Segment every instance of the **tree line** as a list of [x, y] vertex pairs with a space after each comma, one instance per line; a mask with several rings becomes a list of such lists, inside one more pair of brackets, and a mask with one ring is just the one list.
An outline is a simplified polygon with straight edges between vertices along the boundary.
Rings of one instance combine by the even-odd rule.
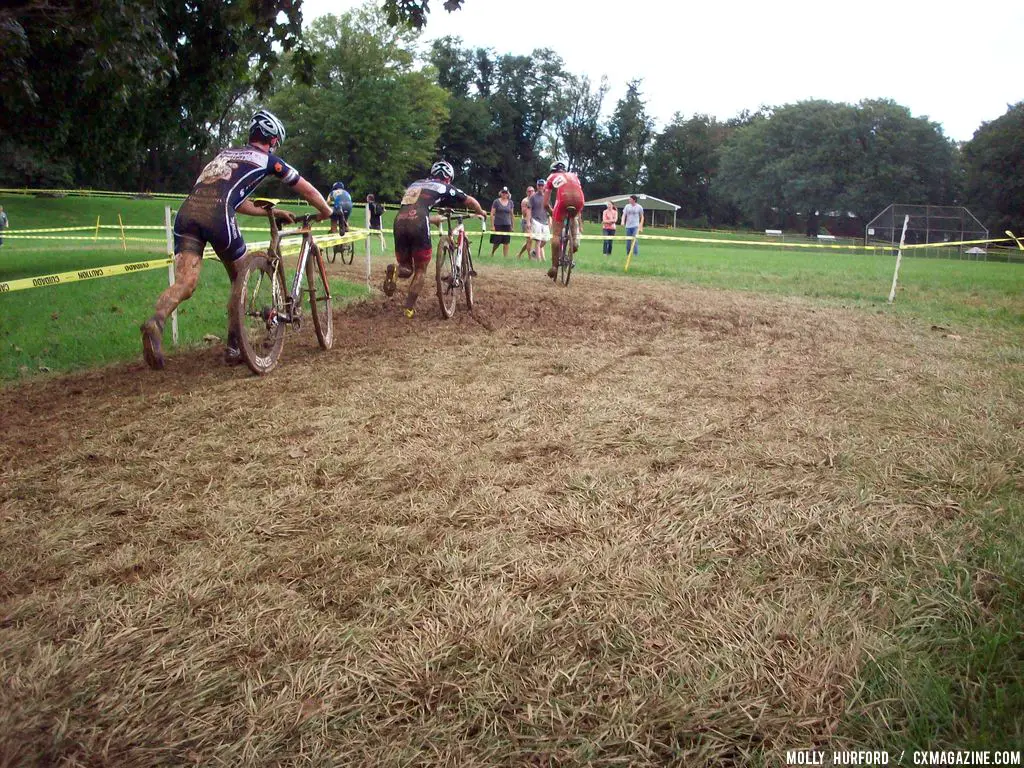
[[791, 227], [795, 221], [815, 232], [819, 215], [840, 211], [867, 220], [891, 203], [964, 204], [995, 233], [1024, 230], [1024, 101], [961, 144], [945, 138], [939, 125], [888, 99], [849, 104], [814, 100], [747, 111], [725, 122], [707, 114], [677, 115], [659, 131], [648, 113], [641, 79], [632, 80], [615, 104], [608, 103], [609, 83], [570, 72], [555, 51], [539, 48], [527, 56], [498, 53], [445, 37], [418, 54], [428, 4], [419, 0], [386, 0], [381, 14], [371, 5], [337, 16], [322, 16], [303, 30], [300, 0], [137, 0], [19, 0], [0, 10], [0, 153], [0, 186], [113, 188], [136, 191], [186, 192], [205, 163], [218, 148], [243, 140], [248, 116], [261, 103], [285, 119], [289, 135], [282, 154], [322, 190], [340, 179], [358, 194], [372, 191], [392, 201], [440, 155], [456, 166], [459, 186], [485, 201], [507, 184], [517, 196], [559, 156], [581, 175], [588, 197], [639, 191], [680, 204], [679, 220], [697, 226]]

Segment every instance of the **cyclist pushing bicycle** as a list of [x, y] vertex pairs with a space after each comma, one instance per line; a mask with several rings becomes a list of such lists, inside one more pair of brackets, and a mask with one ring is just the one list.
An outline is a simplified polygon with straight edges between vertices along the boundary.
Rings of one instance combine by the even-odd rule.
[[[249, 127], [249, 141], [246, 147], [224, 149], [204, 168], [190, 193], [177, 212], [173, 228], [175, 282], [163, 292], [157, 301], [154, 314], [141, 326], [144, 359], [151, 369], [162, 369], [165, 363], [162, 351], [162, 333], [166, 319], [181, 303], [192, 295], [197, 285], [205, 246], [209, 243], [226, 268], [234, 289], [247, 248], [235, 218], [235, 212], [256, 216], [266, 216], [266, 212], [246, 199], [267, 175], [277, 176], [319, 211], [319, 220], [331, 216], [331, 209], [319, 192], [292, 167], [274, 153], [286, 137], [285, 127], [277, 117], [265, 109], [259, 109], [252, 116]], [[242, 363], [238, 331], [234, 326], [230, 313], [225, 361], [229, 364]], [[275, 217], [288, 223], [296, 221], [291, 212], [275, 210]]]
[[407, 317], [413, 317], [418, 296], [423, 285], [425, 272], [434, 253], [429, 224], [439, 224], [442, 220], [440, 216], [430, 214], [431, 209], [439, 205], [446, 207], [466, 207], [479, 217], [486, 218], [486, 213], [476, 199], [452, 185], [454, 170], [449, 162], [443, 160], [433, 163], [428, 178], [413, 182], [406, 190], [393, 226], [397, 264], [388, 264], [383, 289], [386, 296], [394, 295], [396, 287], [396, 276], [403, 279], [412, 277], [406, 299], [404, 310]]
[[[552, 235], [552, 266], [546, 274], [554, 281], [558, 278], [559, 258], [563, 225], [567, 217], [575, 220], [578, 249], [578, 237], [582, 232], [581, 215], [585, 200], [580, 181], [575, 173], [568, 172], [566, 164], [559, 160], [552, 164], [549, 176], [544, 187], [544, 204], [551, 209], [549, 201], [552, 189], [556, 194], [556, 201], [553, 207], [551, 231]], [[575, 208], [575, 212], [570, 213], [569, 208]]]

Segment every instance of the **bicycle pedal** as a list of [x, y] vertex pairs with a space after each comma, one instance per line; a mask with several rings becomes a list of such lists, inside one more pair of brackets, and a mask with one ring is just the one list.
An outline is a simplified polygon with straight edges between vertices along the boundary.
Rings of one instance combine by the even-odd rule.
[[477, 273], [476, 270], [472, 269], [470, 270], [469, 271], [469, 275], [472, 277], [477, 277]]

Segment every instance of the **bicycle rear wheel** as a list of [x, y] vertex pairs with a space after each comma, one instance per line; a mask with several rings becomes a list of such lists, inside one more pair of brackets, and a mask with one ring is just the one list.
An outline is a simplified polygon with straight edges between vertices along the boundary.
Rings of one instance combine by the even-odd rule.
[[276, 367], [283, 347], [285, 327], [279, 320], [286, 312], [286, 291], [281, 273], [277, 264], [271, 261], [264, 252], [257, 252], [249, 256], [236, 281], [232, 299], [232, 309], [239, 336], [241, 353], [251, 371], [258, 375], [266, 375]]
[[569, 262], [570, 264], [569, 250], [568, 233], [570, 228], [568, 218], [563, 223], [562, 230], [560, 234], [558, 261], [558, 280], [564, 286], [568, 284], [569, 276]]
[[354, 260], [354, 244], [350, 242], [341, 245], [341, 252], [340, 252], [342, 263], [350, 266]]
[[329, 288], [320, 250], [316, 245], [312, 245], [306, 264], [306, 274], [314, 331], [321, 349], [329, 350], [333, 343], [333, 318]]
[[455, 252], [450, 246], [446, 238], [438, 244], [436, 256], [436, 281], [437, 293], [442, 316], [447, 319], [452, 317], [456, 308], [458, 275], [454, 264]]
[[577, 247], [577, 242], [576, 223], [574, 219], [570, 219], [567, 228], [567, 236], [563, 239], [567, 242], [566, 251], [566, 258], [567, 264], [565, 268], [564, 285], [568, 286], [575, 263], [574, 260]]

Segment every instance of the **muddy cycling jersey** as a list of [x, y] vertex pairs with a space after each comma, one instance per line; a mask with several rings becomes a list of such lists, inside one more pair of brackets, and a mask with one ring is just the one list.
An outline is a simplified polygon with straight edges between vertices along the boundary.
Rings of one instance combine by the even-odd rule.
[[424, 179], [412, 183], [407, 189], [402, 199], [398, 218], [408, 219], [415, 218], [426, 218], [430, 210], [437, 205], [446, 206], [459, 206], [464, 204], [467, 198], [467, 194], [461, 190], [443, 181], [436, 179]]
[[292, 187], [301, 179], [299, 173], [282, 159], [257, 147], [251, 145], [244, 148], [233, 148], [222, 151], [205, 167], [175, 218], [174, 231], [174, 247], [176, 254], [186, 249], [202, 253], [206, 243], [210, 243], [222, 261], [233, 261], [244, 255], [246, 248], [244, 240], [240, 235], [235, 217], [235, 211], [267, 175], [274, 175]]
[[432, 253], [432, 243], [429, 226], [429, 211], [436, 206], [452, 207], [464, 205], [468, 195], [461, 190], [438, 179], [424, 179], [412, 183], [407, 189], [401, 201], [401, 207], [395, 219], [393, 227], [395, 242], [396, 256], [400, 264], [407, 265], [412, 261], [422, 264], [429, 263]]

